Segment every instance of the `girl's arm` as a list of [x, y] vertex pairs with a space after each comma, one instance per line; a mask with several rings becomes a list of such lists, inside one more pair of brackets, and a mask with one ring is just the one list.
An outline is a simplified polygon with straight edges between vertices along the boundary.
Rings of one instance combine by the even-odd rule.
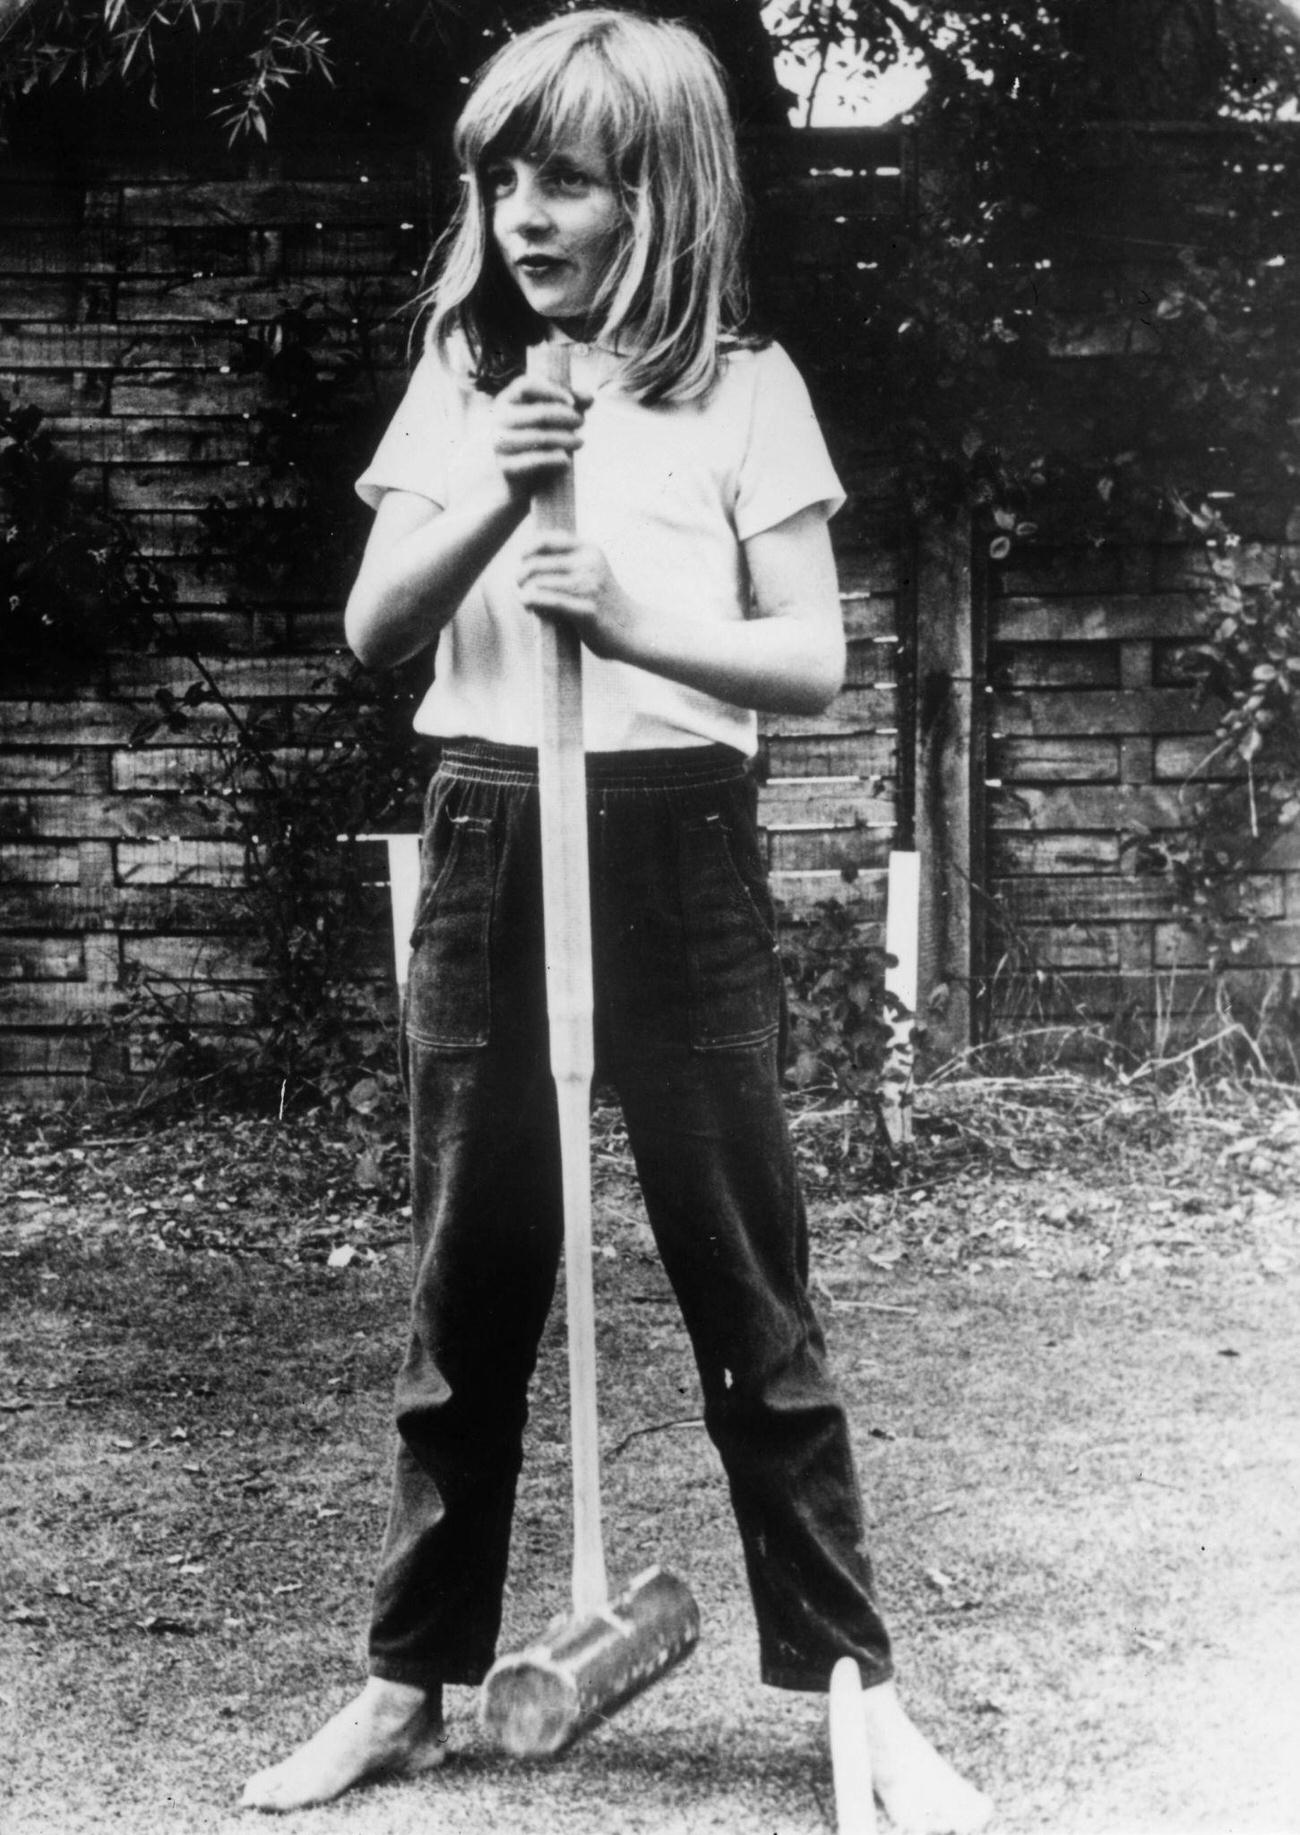
[[736, 705], [769, 712], [814, 713], [826, 708], [843, 683], [845, 648], [836, 574], [824, 513], [812, 505], [743, 543], [754, 599], [754, 615], [742, 622], [714, 623], [640, 606], [614, 579], [600, 550], [563, 536], [539, 536], [529, 544], [520, 578], [525, 603], [538, 614], [568, 617], [596, 655], [633, 664]]
[[360, 661], [374, 667], [393, 667], [430, 646], [493, 557], [527, 514], [533, 489], [566, 465], [581, 441], [581, 424], [588, 401], [543, 380], [522, 376], [497, 397], [493, 410], [496, 475], [446, 509], [414, 493], [391, 489], [381, 499], [345, 613], [345, 635]]
[[370, 667], [394, 667], [431, 645], [489, 562], [527, 512], [527, 501], [517, 505], [502, 486], [445, 510], [426, 498], [400, 490], [388, 490], [379, 503], [355, 584], [346, 605], [344, 626], [347, 642], [359, 660]]

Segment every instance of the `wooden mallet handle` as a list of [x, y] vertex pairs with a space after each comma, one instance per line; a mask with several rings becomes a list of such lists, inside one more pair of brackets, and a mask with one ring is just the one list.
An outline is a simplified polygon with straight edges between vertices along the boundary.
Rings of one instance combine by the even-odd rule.
[[[541, 819], [546, 976], [551, 1066], [556, 1088], [562, 1163], [574, 1509], [573, 1607], [576, 1615], [598, 1612], [608, 1599], [601, 1522], [592, 1249], [589, 1101], [594, 1062], [592, 959], [580, 639], [561, 622], [540, 618], [539, 796]], [[533, 495], [533, 515], [540, 529], [572, 532], [576, 526], [572, 465]], [[567, 346], [544, 344], [528, 350], [528, 372], [570, 386], [570, 354]]]

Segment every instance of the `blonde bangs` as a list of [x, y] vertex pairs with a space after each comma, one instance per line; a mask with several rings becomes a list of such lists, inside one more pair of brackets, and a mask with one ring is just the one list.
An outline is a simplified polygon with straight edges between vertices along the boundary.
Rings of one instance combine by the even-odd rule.
[[455, 148], [464, 177], [460, 207], [434, 257], [439, 271], [426, 297], [433, 308], [428, 339], [445, 347], [454, 333], [464, 334], [482, 386], [497, 388], [522, 366], [524, 348], [546, 331], [502, 269], [493, 242], [483, 168], [497, 156], [543, 160], [574, 141], [593, 140], [602, 148], [627, 217], [627, 234], [594, 304], [601, 342], [614, 343], [627, 355], [622, 386], [643, 402], [695, 399], [710, 390], [718, 375], [723, 340], [737, 335], [747, 307], [740, 255], [745, 219], [733, 128], [721, 74], [711, 54], [689, 28], [602, 9], [559, 16], [507, 43], [483, 68], [456, 127]]
[[454, 145], [462, 170], [476, 176], [487, 161], [496, 156], [540, 158], [564, 144], [591, 136], [614, 166], [618, 150], [636, 133], [626, 93], [613, 77], [607, 61], [591, 43], [568, 47], [566, 33], [554, 44], [544, 27], [506, 46], [485, 72], [457, 123]]

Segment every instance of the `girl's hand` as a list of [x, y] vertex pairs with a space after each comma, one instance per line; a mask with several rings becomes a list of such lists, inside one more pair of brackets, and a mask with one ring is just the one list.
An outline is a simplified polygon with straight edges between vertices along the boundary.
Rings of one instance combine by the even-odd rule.
[[525, 607], [540, 616], [561, 618], [572, 624], [584, 644], [598, 657], [635, 662], [639, 654], [638, 636], [641, 628], [641, 613], [615, 579], [601, 549], [562, 532], [533, 533], [522, 552], [518, 584]]
[[581, 427], [591, 398], [566, 389], [550, 381], [526, 375], [514, 379], [493, 402], [493, 446], [497, 461], [512, 498], [525, 501], [539, 485], [557, 476], [582, 444]]

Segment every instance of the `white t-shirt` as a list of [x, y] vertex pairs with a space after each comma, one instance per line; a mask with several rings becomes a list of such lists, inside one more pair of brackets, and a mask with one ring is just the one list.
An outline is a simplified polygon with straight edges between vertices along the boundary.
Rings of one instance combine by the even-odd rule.
[[[751, 599], [741, 543], [815, 503], [829, 516], [845, 501], [803, 383], [787, 354], [777, 345], [728, 353], [717, 385], [703, 402], [645, 406], [620, 391], [617, 355], [577, 344], [573, 348], [574, 385], [593, 394], [574, 471], [579, 534], [602, 550], [615, 577], [637, 602], [724, 623], [746, 617]], [[537, 620], [522, 607], [516, 582], [523, 527], [496, 554], [438, 638], [433, 682], [415, 716], [416, 731], [441, 738], [474, 737], [502, 744], [537, 745]], [[372, 508], [392, 489], [418, 494], [445, 508], [495, 474], [489, 398], [445, 358], [425, 353], [369, 467], [358, 481], [357, 491]], [[600, 659], [583, 649], [585, 747], [601, 753], [722, 742], [750, 756], [758, 744], [756, 714], [628, 664]]]

